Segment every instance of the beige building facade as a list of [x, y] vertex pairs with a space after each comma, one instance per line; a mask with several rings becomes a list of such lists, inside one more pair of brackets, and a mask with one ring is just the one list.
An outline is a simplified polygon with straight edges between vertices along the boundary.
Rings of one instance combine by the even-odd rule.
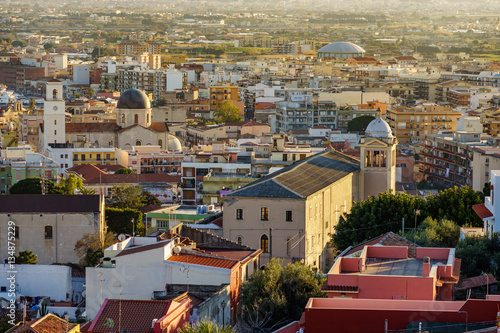
[[[103, 238], [106, 228], [104, 206], [104, 199], [96, 195], [5, 195], [0, 197], [0, 223], [2, 227], [0, 231], [0, 254], [2, 258], [8, 258], [13, 255], [8, 250], [8, 246], [15, 247], [15, 255], [24, 250], [31, 250], [38, 257], [38, 264], [69, 263], [78, 263], [79, 259], [74, 252], [75, 243], [82, 238], [84, 234], [92, 234], [99, 232]], [[15, 238], [9, 242], [10, 236]]]

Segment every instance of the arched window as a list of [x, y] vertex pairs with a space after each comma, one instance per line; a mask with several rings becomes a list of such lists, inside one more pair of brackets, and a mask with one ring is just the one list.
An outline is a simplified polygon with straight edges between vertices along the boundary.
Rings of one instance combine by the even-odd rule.
[[264, 252], [269, 252], [269, 241], [268, 236], [264, 234], [264, 235], [261, 236], [261, 250]]
[[52, 239], [53, 237], [53, 227], [51, 226], [45, 226], [45, 230], [44, 235], [45, 235], [45, 239]]
[[161, 147], [164, 147], [162, 145], [162, 141], [160, 138], [158, 141], [158, 145]]
[[122, 114], [121, 117], [121, 122], [124, 123], [125, 123], [125, 114]]
[[58, 93], [57, 89], [53, 89], [52, 96], [53, 99], [57, 99], [58, 97]]
[[137, 146], [141, 146], [141, 141], [139, 140], [137, 140], [135, 145]]
[[291, 240], [292, 239], [288, 238], [287, 237], [286, 242], [287, 256], [290, 257], [291, 255]]
[[237, 241], [238, 245], [242, 246], [240, 245], [242, 245], [242, 237], [240, 236], [238, 236]]
[[135, 114], [134, 117], [134, 122], [136, 125], [139, 121], [139, 117], [138, 114]]

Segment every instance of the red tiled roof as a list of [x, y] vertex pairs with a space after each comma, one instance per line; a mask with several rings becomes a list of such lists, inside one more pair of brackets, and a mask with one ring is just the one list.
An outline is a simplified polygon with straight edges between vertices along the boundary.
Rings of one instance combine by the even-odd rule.
[[84, 164], [80, 165], [67, 169], [68, 172], [72, 172], [76, 173], [86, 180], [96, 178], [102, 177], [106, 175], [108, 175], [108, 173], [102, 170], [94, 165], [90, 164]]
[[495, 284], [498, 282], [495, 277], [491, 274], [486, 274], [488, 275], [482, 275], [462, 280], [460, 282], [455, 288], [457, 290], [464, 290], [478, 287], [488, 285]]
[[472, 208], [476, 213], [482, 220], [486, 218], [492, 217], [493, 215], [489, 209], [485, 207], [485, 204], [476, 204], [478, 205], [473, 205]]
[[141, 300], [128, 300], [106, 299], [98, 315], [95, 319], [89, 330], [95, 333], [103, 333], [114, 332], [120, 327], [122, 331], [146, 333], [150, 333], [154, 332], [152, 325], [153, 319], [161, 319], [167, 312], [171, 301]]
[[78, 324], [68, 323], [62, 319], [52, 314], [48, 314], [41, 318], [36, 319], [21, 325], [14, 329], [12, 333], [30, 332], [37, 333], [64, 333], [74, 328]]
[[67, 133], [90, 132], [114, 132], [119, 130], [120, 126], [115, 123], [117, 122], [105, 122], [101, 123], [65, 123], [65, 130]]
[[127, 184], [150, 183], [167, 183], [176, 184], [181, 181], [181, 175], [157, 174], [104, 174], [101, 176], [97, 175], [97, 176], [90, 179], [86, 179], [85, 184]]
[[47, 81], [48, 82], [62, 82], [59, 80], [54, 78]]
[[197, 265], [206, 266], [216, 267], [220, 268], [229, 269], [238, 264], [238, 261], [228, 259], [207, 257], [203, 256], [199, 256], [188, 254], [181, 254], [179, 255], [173, 255], [167, 259], [168, 261], [179, 262]]
[[237, 250], [233, 249], [213, 248], [204, 248], [200, 245], [200, 250], [202, 250], [206, 253], [215, 255], [219, 257], [242, 261], [247, 257], [256, 251], [250, 250]]
[[152, 122], [150, 128], [151, 129], [157, 132], [167, 132], [169, 131], [167, 123], [163, 122]]

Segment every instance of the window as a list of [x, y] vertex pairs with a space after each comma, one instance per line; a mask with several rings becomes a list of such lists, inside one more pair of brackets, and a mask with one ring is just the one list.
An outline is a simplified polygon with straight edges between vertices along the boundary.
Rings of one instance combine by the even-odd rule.
[[158, 144], [161, 148], [163, 145], [162, 144], [162, 140], [160, 140], [162, 139], [158, 140]]
[[286, 221], [288, 222], [292, 222], [293, 220], [293, 212], [289, 210], [287, 210], [285, 216], [286, 214]]
[[63, 158], [63, 154], [61, 154], [60, 156], [61, 160]]
[[106, 160], [110, 160], [111, 158], [110, 159], [110, 154], [106, 154]]
[[134, 122], [136, 125], [139, 121], [139, 119], [138, 114], [135, 114], [134, 117]]
[[45, 235], [45, 239], [52, 239], [53, 237], [53, 230], [52, 226], [45, 226], [45, 230], [44, 235]]
[[136, 146], [141, 146], [141, 141], [137, 140], [136, 142]]
[[406, 168], [406, 164], [405, 163], [401, 163], [401, 168]]
[[242, 246], [240, 245], [242, 245], [242, 237], [240, 236], [238, 236], [237, 241], [238, 245]]
[[15, 232], [14, 230], [15, 235], [14, 235], [16, 239], [19, 239], [20, 234], [19, 227], [17, 226], [15, 226]]
[[85, 155], [86, 154], [81, 154], [81, 161], [85, 161], [86, 160]]
[[157, 227], [160, 229], [169, 229], [169, 221], [167, 220], [157, 220]]
[[121, 116], [121, 122], [124, 123], [125, 123], [125, 116], [123, 113]]
[[242, 220], [243, 218], [243, 209], [236, 209], [236, 219], [238, 220]]
[[57, 135], [57, 130], [54, 130], [54, 135]]
[[101, 159], [101, 154], [97, 154], [96, 160], [97, 159], [99, 162]]
[[292, 239], [288, 238], [287, 237], [286, 242], [287, 256], [290, 257], [291, 255], [291, 240]]
[[269, 252], [269, 240], [267, 235], [262, 235], [261, 238], [261, 250], [264, 252]]
[[0, 292], [7, 292], [7, 287], [5, 286], [1, 286], [0, 288]]
[[57, 120], [54, 120], [54, 125], [57, 125]]
[[261, 210], [261, 220], [263, 221], [267, 221], [269, 217], [269, 208], [267, 207], [262, 207]]

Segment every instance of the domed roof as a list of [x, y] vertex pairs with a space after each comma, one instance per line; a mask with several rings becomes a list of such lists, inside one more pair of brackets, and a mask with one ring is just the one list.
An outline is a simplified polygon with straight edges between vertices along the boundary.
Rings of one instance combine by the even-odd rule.
[[349, 42], [335, 42], [327, 45], [321, 48], [318, 52], [329, 53], [363, 53], [367, 52], [364, 49], [357, 45]]
[[169, 133], [168, 137], [167, 150], [170, 151], [182, 151], [182, 146], [178, 138], [173, 135], [170, 135]]
[[375, 119], [369, 123], [365, 131], [365, 136], [367, 137], [382, 138], [393, 138], [392, 130], [387, 122], [380, 118]]
[[142, 91], [135, 89], [130, 89], [122, 93], [117, 103], [117, 108], [122, 109], [147, 109], [151, 108], [151, 104], [149, 99], [146, 94]]

